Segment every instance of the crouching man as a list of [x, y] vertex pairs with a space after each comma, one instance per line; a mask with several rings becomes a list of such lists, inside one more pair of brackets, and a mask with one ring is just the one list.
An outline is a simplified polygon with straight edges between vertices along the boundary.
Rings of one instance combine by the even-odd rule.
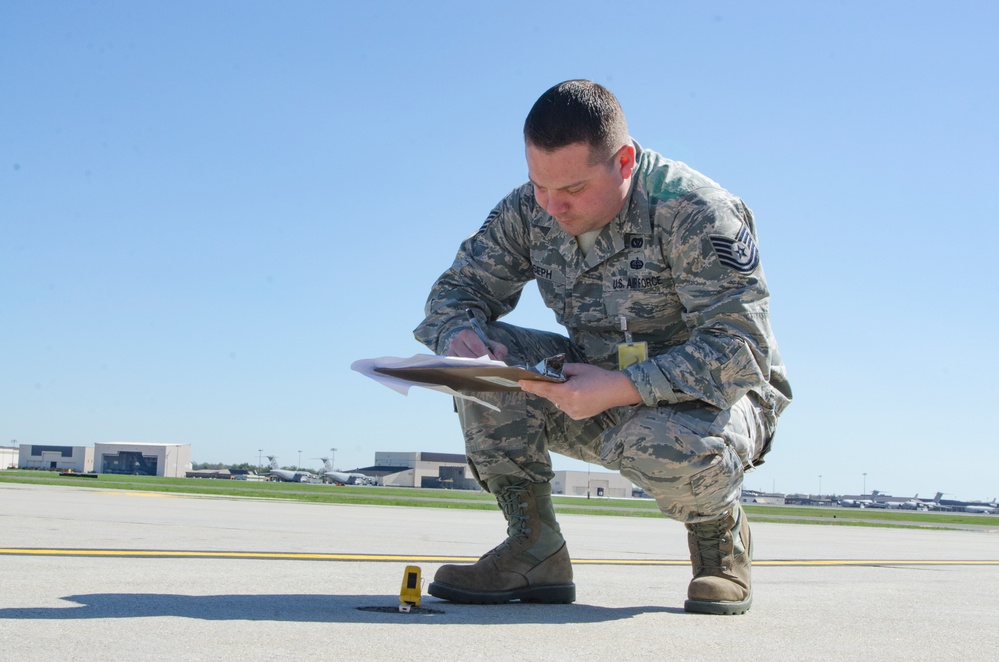
[[[750, 608], [752, 539], [740, 498], [744, 470], [760, 462], [792, 394], [769, 322], [767, 287], [760, 261], [753, 215], [743, 202], [700, 173], [642, 147], [630, 137], [622, 109], [612, 92], [590, 81], [574, 80], [555, 85], [540, 97], [526, 118], [524, 133], [529, 181], [502, 199], [478, 230], [463, 242], [452, 265], [434, 284], [415, 336], [437, 354], [465, 357], [490, 356], [513, 364], [534, 365], [548, 356], [566, 354], [565, 383], [521, 382], [522, 391], [476, 394], [500, 408], [498, 412], [463, 399], [457, 404], [469, 464], [481, 486], [495, 496], [508, 522], [507, 539], [472, 565], [442, 565], [428, 591], [433, 596], [461, 603], [498, 603], [514, 600], [565, 603], [575, 600], [571, 560], [551, 503], [551, 451], [616, 470], [654, 497], [664, 516], [686, 523], [693, 572], [684, 609], [700, 613], [741, 614]], [[514, 308], [526, 283], [533, 280], [567, 336], [513, 326], [497, 321]], [[469, 327], [469, 309], [485, 332], [485, 338]]]

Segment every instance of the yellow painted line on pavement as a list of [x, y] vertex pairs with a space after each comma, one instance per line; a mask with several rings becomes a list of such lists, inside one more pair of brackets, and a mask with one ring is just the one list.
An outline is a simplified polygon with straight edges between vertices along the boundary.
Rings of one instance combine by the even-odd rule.
[[449, 557], [406, 555], [381, 555], [359, 554], [262, 552], [204, 551], [174, 550], [134, 550], [54, 549], [0, 548], [0, 555], [57, 556], [177, 558], [260, 559], [293, 560], [371, 561], [424, 561], [461, 562], [478, 560], [470, 557]]
[[[477, 561], [476, 557], [433, 556], [417, 555], [257, 552], [170, 550], [90, 549], [0, 548], [0, 555], [17, 556], [48, 556], [162, 558], [206, 558], [229, 559], [297, 560], [351, 561], [360, 562], [392, 562], [411, 561], [448, 563]], [[943, 559], [786, 559], [782, 560], [755, 560], [752, 565], [773, 567], [790, 566], [961, 566], [972, 565], [999, 566], [999, 559]], [[689, 566], [690, 560], [644, 559], [573, 559], [572, 563], [578, 565], [658, 566]]]

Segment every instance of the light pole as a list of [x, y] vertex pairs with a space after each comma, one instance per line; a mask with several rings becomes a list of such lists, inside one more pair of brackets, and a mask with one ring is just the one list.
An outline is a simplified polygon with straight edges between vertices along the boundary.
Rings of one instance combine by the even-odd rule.
[[258, 469], [262, 469], [262, 449], [258, 449]]
[[822, 493], [822, 475], [818, 475], [819, 481], [819, 491], [818, 496], [821, 497]]
[[298, 468], [301, 469], [301, 457], [302, 451], [300, 450], [298, 451], [299, 457], [298, 464]]
[[330, 459], [331, 463], [331, 468], [332, 466], [335, 471], [335, 452], [338, 450], [335, 448], [330, 448], [331, 455]]
[[863, 489], [862, 496], [866, 495], [866, 479], [867, 473], [865, 472], [866, 473], [862, 473], [863, 479]]

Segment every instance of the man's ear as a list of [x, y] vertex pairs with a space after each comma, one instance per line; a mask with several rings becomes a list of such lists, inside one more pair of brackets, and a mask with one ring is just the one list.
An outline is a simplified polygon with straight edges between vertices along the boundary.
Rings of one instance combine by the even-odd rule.
[[631, 177], [636, 165], [636, 151], [633, 144], [627, 144], [620, 148], [614, 157], [614, 166], [619, 169], [622, 179], [627, 179]]

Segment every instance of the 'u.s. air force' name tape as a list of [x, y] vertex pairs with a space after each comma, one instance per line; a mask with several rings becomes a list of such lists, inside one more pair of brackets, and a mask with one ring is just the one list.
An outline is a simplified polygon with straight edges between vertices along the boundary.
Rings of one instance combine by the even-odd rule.
[[759, 253], [752, 236], [747, 226], [743, 225], [741, 230], [735, 239], [720, 235], [710, 235], [709, 239], [720, 262], [724, 265], [741, 272], [746, 273], [752, 272], [759, 265]]

